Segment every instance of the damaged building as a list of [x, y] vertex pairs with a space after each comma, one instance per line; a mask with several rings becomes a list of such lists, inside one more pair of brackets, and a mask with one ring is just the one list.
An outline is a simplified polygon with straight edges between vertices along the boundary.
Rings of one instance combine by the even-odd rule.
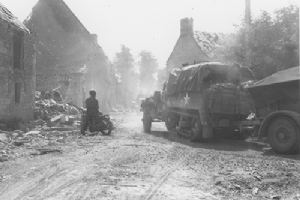
[[6, 8], [0, 4], [0, 95], [0, 121], [15, 120], [17, 119], [26, 121], [33, 118], [35, 85], [35, 51], [33, 42], [29, 30]]
[[87, 96], [88, 90], [95, 89], [99, 93], [101, 100], [106, 101], [105, 91], [108, 87], [109, 82], [108, 69], [108, 60], [103, 51], [97, 42], [97, 36], [89, 32], [66, 4], [63, 0], [39, 0], [32, 10], [32, 14], [24, 21], [28, 28], [34, 33], [37, 51], [37, 68], [36, 72], [37, 81], [36, 85], [38, 91], [45, 91], [58, 90], [66, 102], [71, 102], [77, 105], [81, 106]]
[[114, 93], [115, 93], [116, 88], [115, 75], [112, 70], [111, 64], [108, 58], [105, 54], [103, 50], [97, 41], [97, 35], [93, 33], [94, 41], [93, 50], [86, 65], [85, 84], [87, 91], [93, 89], [97, 91], [97, 95], [99, 98], [99, 105], [102, 111], [106, 112], [111, 110], [114, 107], [116, 98]]

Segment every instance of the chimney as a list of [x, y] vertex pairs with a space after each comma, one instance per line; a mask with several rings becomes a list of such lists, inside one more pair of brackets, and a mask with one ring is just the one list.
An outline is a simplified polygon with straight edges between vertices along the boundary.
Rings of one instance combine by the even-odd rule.
[[183, 36], [188, 35], [192, 35], [194, 34], [193, 25], [193, 18], [184, 18], [180, 20], [180, 35]]
[[251, 4], [250, 0], [245, 0], [245, 22], [246, 26], [250, 26], [251, 22]]

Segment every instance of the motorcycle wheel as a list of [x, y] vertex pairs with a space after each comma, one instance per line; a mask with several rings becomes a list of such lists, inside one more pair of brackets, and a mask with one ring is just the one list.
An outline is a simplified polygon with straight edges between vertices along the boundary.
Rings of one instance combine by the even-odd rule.
[[80, 133], [83, 135], [87, 134], [85, 133], [87, 128], [87, 122], [86, 117], [83, 113], [81, 117], [80, 129]]
[[113, 125], [111, 121], [107, 121], [107, 128], [103, 130], [101, 130], [101, 133], [104, 135], [110, 135], [113, 129]]

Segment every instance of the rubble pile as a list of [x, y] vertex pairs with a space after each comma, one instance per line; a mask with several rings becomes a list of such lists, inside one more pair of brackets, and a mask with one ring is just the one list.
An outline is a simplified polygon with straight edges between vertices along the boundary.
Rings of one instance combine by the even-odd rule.
[[75, 106], [68, 104], [62, 102], [61, 98], [56, 94], [36, 92], [35, 101], [34, 120], [26, 124], [26, 128], [18, 128], [22, 130], [4, 129], [0, 129], [0, 162], [7, 161], [25, 155], [38, 155], [53, 152], [60, 152], [59, 144], [65, 144], [67, 136], [73, 135], [77, 135], [80, 124], [80, 110]]
[[80, 112], [74, 105], [63, 103], [59, 95], [55, 94], [36, 92], [35, 99], [35, 107], [34, 114], [35, 120], [42, 120], [46, 122], [48, 126], [72, 125], [77, 121], [79, 120]]

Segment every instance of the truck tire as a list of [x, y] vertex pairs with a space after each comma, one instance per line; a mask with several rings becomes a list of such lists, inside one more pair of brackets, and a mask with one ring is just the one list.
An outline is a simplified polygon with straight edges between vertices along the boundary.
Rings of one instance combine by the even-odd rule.
[[291, 119], [287, 117], [283, 116], [282, 117], [278, 117], [272, 120], [269, 125], [268, 128], [268, 139], [271, 146], [273, 150], [277, 153], [283, 154], [296, 153], [299, 149], [299, 136], [299, 128], [297, 124]]
[[145, 133], [149, 133], [151, 132], [152, 120], [151, 116], [146, 114], [144, 114], [143, 121], [143, 128]]
[[193, 122], [192, 134], [190, 138], [190, 141], [195, 142], [199, 141], [203, 141], [203, 137], [202, 132], [203, 127], [202, 126], [200, 120], [195, 120], [194, 124]]

